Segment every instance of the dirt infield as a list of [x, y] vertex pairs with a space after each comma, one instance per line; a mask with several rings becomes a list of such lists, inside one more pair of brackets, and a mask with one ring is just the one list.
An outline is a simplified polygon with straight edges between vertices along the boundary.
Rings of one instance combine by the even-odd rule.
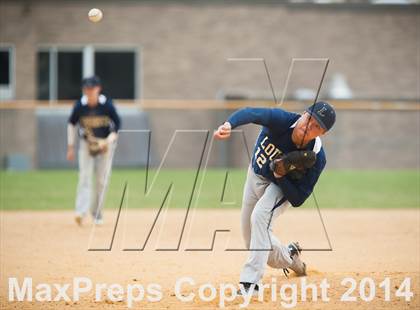
[[[242, 242], [239, 231], [239, 210], [212, 210], [193, 211], [187, 223], [179, 251], [155, 251], [155, 244], [160, 249], [177, 247], [185, 213], [181, 209], [165, 212], [166, 217], [158, 220], [155, 227], [156, 233], [152, 233], [144, 251], [122, 251], [127, 248], [137, 249], [143, 245], [155, 214], [154, 210], [122, 212], [111, 251], [87, 251], [88, 247], [93, 248], [108, 247], [112, 238], [117, 212], [107, 211], [105, 225], [92, 230], [89, 219], [82, 228], [75, 225], [72, 212], [63, 211], [51, 212], [1, 212], [1, 260], [0, 305], [2, 309], [127, 309], [127, 300], [113, 301], [106, 295], [106, 290], [100, 292], [101, 301], [95, 301], [95, 291], [82, 295], [79, 301], [20, 301], [8, 302], [9, 278], [16, 277], [21, 287], [24, 277], [32, 277], [35, 298], [37, 284], [71, 283], [68, 293], [70, 297], [74, 278], [87, 277], [92, 281], [94, 288], [97, 283], [120, 284], [124, 289], [130, 284], [147, 286], [152, 283], [160, 284], [162, 297], [158, 302], [135, 301], [132, 308], [151, 309], [214, 309], [220, 307], [220, 295], [211, 301], [200, 300], [198, 296], [200, 285], [210, 283], [218, 290], [222, 283], [237, 283], [241, 267], [247, 255], [246, 251], [224, 251], [225, 248], [242, 248]], [[324, 219], [334, 251], [305, 251], [302, 256], [309, 266], [309, 274], [305, 281], [319, 285], [325, 277], [330, 285], [328, 292], [329, 301], [322, 301], [320, 290], [316, 295], [318, 300], [301, 301], [301, 291], [297, 292], [297, 309], [418, 309], [420, 305], [420, 209], [407, 210], [323, 210]], [[306, 248], [327, 248], [328, 244], [316, 211], [312, 209], [302, 210], [294, 209], [287, 212], [275, 223], [274, 232], [282, 242], [298, 241]], [[279, 288], [284, 284], [297, 284], [300, 289], [301, 279], [291, 275], [288, 280], [281, 270], [267, 268], [263, 283], [277, 284], [277, 289], [264, 291], [264, 301], [259, 301], [255, 296], [248, 309], [279, 309], [283, 306]], [[371, 277], [376, 285], [376, 292], [372, 301], [363, 301], [359, 296], [359, 285], [364, 277]], [[414, 297], [408, 302], [401, 297], [395, 297], [395, 292], [405, 277], [410, 277]], [[351, 284], [340, 285], [345, 276], [356, 279], [357, 288], [351, 295], [358, 299], [352, 303], [339, 300]], [[191, 292], [196, 295], [192, 302], [182, 302], [174, 289], [175, 283], [183, 277], [191, 277], [196, 284], [184, 283], [181, 297], [188, 297]], [[214, 229], [231, 230], [231, 233], [217, 233], [213, 251], [184, 251], [193, 248], [211, 248]], [[379, 285], [386, 277], [390, 278], [390, 301], [385, 301], [385, 292]], [[238, 309], [243, 300], [241, 296], [225, 304], [227, 309]], [[208, 289], [204, 292], [209, 296], [212, 290]], [[57, 293], [53, 287], [52, 299]], [[274, 294], [277, 300], [271, 301]]]

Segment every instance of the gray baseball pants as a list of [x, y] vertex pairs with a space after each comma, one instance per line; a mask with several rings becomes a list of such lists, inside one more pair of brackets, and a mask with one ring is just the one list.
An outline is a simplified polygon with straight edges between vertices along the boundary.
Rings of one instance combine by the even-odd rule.
[[244, 188], [242, 209], [241, 212], [241, 226], [246, 248], [249, 249], [248, 258], [242, 270], [240, 277], [240, 282], [258, 283], [262, 279], [266, 265], [275, 268], [286, 268], [290, 266], [292, 262], [287, 246], [281, 244], [279, 240], [273, 235], [272, 230], [273, 221], [290, 207], [290, 202], [282, 200], [283, 196], [281, 188], [267, 179], [254, 173], [251, 165], [248, 170], [247, 179]]
[[[88, 148], [88, 144], [84, 139], [80, 139], [79, 152], [78, 150], [79, 172], [79, 179], [77, 188], [76, 207], [76, 215], [85, 216], [89, 210], [93, 218], [98, 219], [102, 219], [102, 206], [105, 199], [105, 192], [107, 183], [111, 172], [112, 150], [112, 144], [106, 153], [95, 156], [90, 156]], [[95, 176], [95, 186], [93, 189], [93, 176]]]

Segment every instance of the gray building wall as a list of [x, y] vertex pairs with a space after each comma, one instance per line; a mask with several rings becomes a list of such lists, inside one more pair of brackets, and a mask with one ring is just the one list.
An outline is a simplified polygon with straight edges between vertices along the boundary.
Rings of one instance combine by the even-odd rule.
[[[420, 169], [420, 145], [419, 135], [420, 125], [420, 110], [354, 110], [338, 109], [337, 114], [337, 122], [332, 131], [322, 138], [328, 161], [328, 168], [387, 169]], [[205, 151], [203, 165], [207, 158], [212, 134], [233, 110], [150, 109], [143, 111], [134, 108], [118, 107], [123, 123], [123, 129], [138, 130], [140, 132], [121, 132], [113, 167], [141, 167], [146, 165], [149, 134], [151, 131], [150, 162], [153, 166], [158, 166], [165, 154], [176, 131], [178, 131], [173, 147], [167, 155], [165, 166], [175, 168], [197, 168], [189, 158], [195, 158], [202, 150], [203, 142], [208, 132], [208, 141]], [[0, 159], [4, 165], [6, 156], [17, 153], [26, 155], [30, 160], [34, 168], [52, 168], [75, 167], [65, 161], [66, 139], [66, 121], [70, 109], [53, 109], [39, 108], [14, 110], [8, 109], [0, 109]], [[246, 167], [252, 154], [254, 142], [260, 128], [255, 125], [247, 125], [239, 128], [243, 133], [239, 132], [232, 135], [232, 139], [223, 142], [214, 141], [208, 163], [210, 167]], [[248, 150], [244, 145], [244, 136]]]
[[[67, 142], [67, 126], [68, 118], [71, 112], [69, 108], [56, 108], [52, 109], [46, 108], [39, 108], [35, 110], [37, 125], [37, 136], [35, 140], [37, 155], [37, 161], [35, 167], [40, 168], [68, 168], [77, 166], [77, 161], [70, 163], [66, 160]], [[141, 132], [137, 134], [129, 132], [121, 134], [118, 143], [113, 162], [115, 167], [141, 167], [147, 165], [147, 146], [149, 142], [148, 136], [149, 128], [149, 122], [146, 114], [134, 108], [128, 108], [119, 108], [119, 114], [122, 120], [122, 130], [137, 130]]]
[[[380, 8], [360, 9], [321, 7], [315, 8], [257, 4], [209, 4], [188, 4], [145, 1], [95, 1], [95, 5], [104, 11], [104, 20], [96, 24], [87, 21], [87, 13], [93, 4], [85, 1], [1, 1], [0, 2], [0, 42], [14, 45], [16, 54], [16, 99], [36, 99], [36, 53], [40, 44], [51, 44], [61, 46], [87, 45], [108, 46], [135, 46], [141, 49], [141, 78], [138, 82], [143, 98], [213, 99], [220, 92], [234, 90], [270, 94], [262, 63], [234, 63], [225, 61], [230, 57], [264, 57], [269, 65], [276, 90], [280, 93], [283, 88], [290, 62], [293, 57], [325, 57], [331, 60], [327, 80], [335, 73], [343, 73], [347, 78], [356, 98], [418, 98], [418, 64], [420, 17], [417, 9]], [[303, 62], [297, 66], [290, 82], [289, 96], [298, 87], [316, 88], [322, 70], [319, 64]]]
[[[419, 138], [420, 124], [420, 111], [414, 111], [338, 110], [336, 124], [332, 131], [322, 138], [324, 148], [327, 154], [327, 167], [335, 169], [420, 169], [420, 142]], [[192, 130], [207, 129], [212, 133], [225, 119], [224, 115], [233, 112], [214, 110], [205, 112], [200, 110], [170, 110], [163, 113], [159, 110], [150, 110], [148, 114], [150, 119], [152, 132], [152, 145], [155, 151], [155, 160], [161, 159], [176, 129]], [[245, 167], [250, 161], [244, 145], [242, 134], [238, 133], [231, 139], [224, 142], [215, 141], [213, 145], [214, 149], [209, 161], [209, 166], [228, 166]], [[202, 136], [197, 133], [195, 141], [185, 141], [185, 148], [181, 151], [177, 150], [178, 156], [171, 159], [174, 166], [188, 166], [188, 153], [197, 151], [193, 147], [200, 144]], [[252, 124], [237, 128], [243, 130], [250, 157], [255, 141], [261, 127]]]
[[[73, 168], [77, 166], [77, 160], [71, 163], [66, 160], [67, 140], [67, 123], [70, 112], [70, 107], [54, 108], [41, 107], [41, 108], [9, 109], [0, 109], [0, 168], [8, 168], [8, 159], [17, 155], [22, 156], [28, 160], [31, 168]], [[147, 162], [147, 150], [149, 139], [150, 126], [147, 114], [132, 107], [117, 109], [122, 120], [122, 130], [138, 130], [139, 134], [127, 133], [121, 134], [113, 161], [115, 167], [144, 167]]]
[[[262, 57], [266, 59], [277, 95], [281, 95], [292, 58], [329, 58], [330, 62], [321, 98], [326, 98], [325, 92], [334, 73], [344, 73], [356, 98], [419, 99], [418, 71], [419, 65], [420, 15], [417, 7], [352, 9], [348, 6], [302, 6], [270, 5], [255, 1], [252, 5], [243, 3], [225, 4], [201, 1], [197, 4], [163, 1], [95, 1], [94, 5], [86, 1], [18, 0], [0, 0], [0, 43], [13, 46], [15, 54], [16, 99], [35, 99], [37, 95], [36, 56], [40, 46], [79, 47], [90, 45], [98, 47], [134, 47], [140, 49], [140, 59], [138, 86], [144, 99], [213, 99], [229, 92], [249, 94], [255, 97], [270, 97], [270, 90], [262, 62], [231, 62], [227, 58]], [[366, 110], [339, 109], [337, 126], [324, 140], [330, 168], [419, 168], [419, 109], [411, 111], [395, 110]], [[41, 116], [47, 113], [54, 117], [54, 110], [14, 109], [12, 102], [0, 109], [0, 159], [3, 163], [7, 155], [17, 153], [27, 155], [33, 167], [65, 166], [65, 124], [56, 132], [50, 134]], [[147, 109], [148, 125], [135, 116], [142, 112], [133, 107], [122, 117], [129, 129], [151, 128], [152, 132], [152, 163], [156, 165], [161, 160], [175, 129], [213, 130], [227, 117], [229, 110]], [[316, 89], [323, 69], [323, 63], [303, 61], [296, 64], [286, 94], [289, 98], [297, 88]], [[228, 144], [214, 144], [214, 155], [209, 162], [213, 166], [229, 165], [245, 166], [249, 158], [243, 148], [242, 138], [238, 134]], [[174, 167], [188, 167], [188, 154], [195, 151], [203, 136], [198, 134], [177, 146], [180, 155], [169, 158], [169, 164]], [[134, 149], [124, 142], [118, 150], [122, 154], [140, 154], [141, 158], [130, 158], [144, 162], [145, 134], [139, 134], [139, 149]], [[87, 12], [93, 5], [104, 11], [104, 20], [95, 25], [87, 20]], [[41, 165], [43, 142], [51, 149], [60, 148], [50, 164]], [[258, 130], [256, 126], [245, 126], [244, 130], [250, 152]], [[120, 165], [125, 165], [131, 161], [122, 155]]]
[[16, 154], [24, 154], [32, 167], [37, 167], [37, 143], [36, 143], [38, 136], [37, 121], [34, 109], [0, 109], [0, 163], [3, 168], [6, 164], [7, 157]]

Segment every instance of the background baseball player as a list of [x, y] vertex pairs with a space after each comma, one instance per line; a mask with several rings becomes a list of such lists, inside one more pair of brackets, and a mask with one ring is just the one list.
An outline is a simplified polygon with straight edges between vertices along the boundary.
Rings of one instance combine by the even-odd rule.
[[[67, 158], [70, 162], [74, 160], [74, 148], [76, 132], [76, 125], [79, 125], [79, 135], [80, 139], [78, 156], [79, 162], [79, 180], [77, 189], [76, 206], [75, 204], [76, 212], [75, 220], [80, 226], [89, 209], [96, 224], [103, 224], [102, 209], [102, 203], [100, 197], [101, 193], [106, 189], [107, 178], [109, 177], [113, 145], [117, 138], [117, 133], [120, 127], [120, 119], [111, 99], [101, 93], [101, 83], [98, 77], [93, 77], [85, 78], [82, 82], [83, 97], [76, 101], [68, 122], [68, 143]], [[93, 174], [95, 174], [96, 184], [93, 198], [92, 195], [93, 191], [92, 182]]]
[[257, 283], [261, 280], [266, 264], [274, 268], [292, 269], [297, 275], [306, 275], [306, 265], [301, 261], [300, 256], [301, 249], [298, 243], [293, 242], [287, 246], [283, 245], [272, 233], [272, 222], [291, 205], [295, 207], [301, 206], [311, 193], [326, 163], [326, 157], [319, 137], [331, 129], [335, 121], [335, 112], [332, 106], [325, 102], [317, 102], [311, 106], [301, 115], [279, 109], [247, 108], [236, 111], [228, 119], [214, 134], [215, 138], [224, 139], [229, 137], [232, 129], [244, 124], [253, 123], [263, 126], [255, 145], [254, 153], [244, 188], [241, 216], [241, 222], [243, 237], [247, 248], [251, 250], [240, 276], [240, 285], [247, 291], [251, 289], [257, 291], [258, 287]]

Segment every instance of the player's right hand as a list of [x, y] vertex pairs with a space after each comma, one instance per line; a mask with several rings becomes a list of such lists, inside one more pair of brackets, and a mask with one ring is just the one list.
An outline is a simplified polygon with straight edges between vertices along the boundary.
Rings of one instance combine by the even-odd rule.
[[280, 178], [287, 174], [286, 168], [284, 164], [283, 159], [279, 158], [281, 159], [275, 159], [271, 162], [270, 163], [269, 168], [270, 166], [270, 170], [272, 170], [274, 175], [276, 178]]
[[67, 154], [66, 156], [67, 160], [72, 162], [72, 160], [73, 162], [75, 157], [74, 152], [74, 147], [72, 146], [68, 146], [67, 150]]
[[219, 126], [219, 127], [214, 133], [214, 138], [219, 139], [226, 139], [230, 137], [231, 131], [231, 125], [229, 122], [225, 122], [223, 125]]
[[104, 139], [105, 140], [100, 140], [98, 141], [99, 147], [101, 151], [102, 154], [106, 153], [108, 150], [108, 140]]

